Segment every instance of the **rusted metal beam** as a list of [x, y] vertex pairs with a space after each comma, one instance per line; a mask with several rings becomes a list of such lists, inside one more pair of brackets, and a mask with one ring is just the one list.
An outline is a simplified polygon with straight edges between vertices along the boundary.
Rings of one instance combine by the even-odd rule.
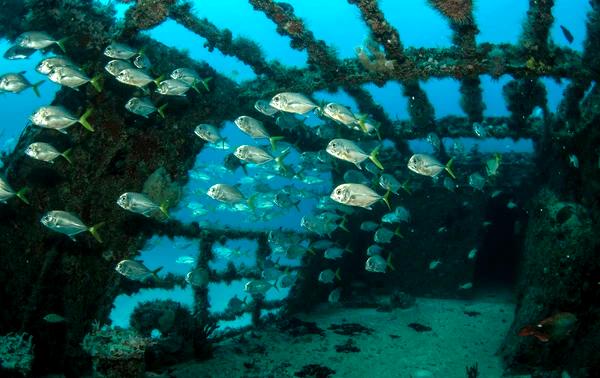
[[554, 5], [554, 0], [529, 0], [529, 8], [527, 12], [527, 17], [523, 26], [523, 31], [520, 42], [521, 47], [534, 59], [539, 62], [546, 62], [549, 55], [549, 46], [548, 42], [550, 33], [550, 28], [554, 22], [554, 18], [552, 14], [552, 8]]

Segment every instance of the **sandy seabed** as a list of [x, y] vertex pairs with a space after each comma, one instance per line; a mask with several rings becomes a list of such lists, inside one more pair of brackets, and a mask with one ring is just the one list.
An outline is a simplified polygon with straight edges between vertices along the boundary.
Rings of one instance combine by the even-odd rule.
[[[490, 297], [469, 301], [418, 298], [415, 306], [408, 309], [397, 309], [390, 312], [379, 312], [374, 309], [349, 309], [327, 306], [311, 313], [297, 316], [303, 321], [316, 322], [325, 332], [324, 336], [314, 334], [295, 337], [274, 328], [258, 331], [244, 337], [245, 342], [240, 343], [237, 338], [221, 343], [215, 350], [214, 358], [210, 360], [179, 365], [170, 371], [169, 376], [185, 378], [223, 378], [294, 377], [305, 366], [311, 364], [323, 365], [335, 371], [330, 377], [359, 378], [415, 377], [462, 378], [466, 377], [465, 367], [478, 364], [480, 377], [490, 378], [501, 377], [503, 371], [500, 358], [496, 353], [512, 321], [515, 305], [509, 302]], [[340, 335], [329, 329], [331, 324], [358, 323], [373, 330], [370, 335], [362, 333], [354, 336]], [[352, 345], [360, 351], [344, 353], [336, 351], [336, 346], [348, 343], [348, 339], [352, 339]], [[432, 329], [419, 332], [408, 326], [412, 323], [417, 323]], [[314, 374], [305, 377], [320, 377]]]

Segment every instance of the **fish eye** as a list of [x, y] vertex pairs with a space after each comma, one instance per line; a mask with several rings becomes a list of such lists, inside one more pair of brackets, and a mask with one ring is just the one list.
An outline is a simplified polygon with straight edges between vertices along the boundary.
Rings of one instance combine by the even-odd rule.
[[337, 189], [336, 192], [336, 194], [340, 195], [342, 191], [340, 190], [342, 189]]
[[277, 102], [280, 101], [280, 96], [278, 95], [274, 97], [273, 100]]

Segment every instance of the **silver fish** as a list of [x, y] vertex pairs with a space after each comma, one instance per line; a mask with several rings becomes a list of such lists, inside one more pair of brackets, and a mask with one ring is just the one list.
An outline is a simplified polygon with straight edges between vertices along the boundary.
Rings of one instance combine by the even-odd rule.
[[277, 94], [270, 100], [269, 105], [274, 108], [278, 110], [290, 113], [305, 114], [319, 107], [315, 104], [303, 94], [290, 92], [283, 92], [278, 94]]
[[214, 144], [224, 141], [224, 138], [220, 134], [219, 129], [214, 126], [207, 124], [200, 124], [195, 128], [194, 132], [196, 135], [205, 141]]
[[158, 79], [154, 79], [150, 76], [144, 71], [137, 68], [127, 68], [122, 70], [116, 75], [116, 79], [120, 82], [129, 85], [141, 88], [146, 86], [152, 82], [156, 83], [158, 86]]
[[64, 43], [65, 39], [60, 40], [56, 40], [47, 33], [38, 31], [31, 31], [23, 33], [16, 38], [16, 44], [20, 46], [25, 48], [29, 48], [39, 50], [50, 46], [53, 44], [57, 44], [62, 51], [66, 53], [66, 50], [63, 43]]
[[257, 100], [254, 105], [254, 108], [261, 113], [268, 116], [275, 116], [273, 115], [279, 111], [279, 110], [271, 106], [267, 100]]
[[382, 200], [389, 206], [387, 195], [383, 196], [380, 195], [364, 184], [346, 183], [338, 186], [331, 192], [330, 198], [337, 202], [347, 205], [361, 207], [367, 209], [371, 209], [371, 205], [380, 200]]
[[448, 190], [452, 192], [454, 192], [458, 186], [454, 181], [454, 180], [449, 177], [445, 177], [443, 182], [443, 186]]
[[38, 88], [44, 81], [42, 80], [34, 84], [30, 83], [23, 75], [25, 71], [17, 73], [10, 73], [4, 74], [0, 76], [0, 91], [15, 93], [19, 93], [25, 90], [25, 89], [32, 88], [37, 97], [40, 97], [39, 89]]
[[279, 287], [284, 288], [288, 288], [293, 286], [297, 279], [297, 276], [288, 273], [283, 275], [282, 275], [279, 280]]
[[64, 211], [55, 210], [47, 212], [43, 215], [40, 221], [43, 225], [56, 232], [64, 234], [70, 237], [74, 241], [75, 241], [74, 237], [78, 234], [86, 231], [91, 233], [98, 242], [102, 242], [97, 230], [103, 223], [90, 227], [84, 224], [78, 217], [71, 213]]
[[409, 160], [407, 165], [410, 170], [421, 175], [435, 177], [445, 170], [449, 173], [452, 178], [456, 178], [451, 168], [453, 160], [452, 158], [445, 166], [441, 163], [434, 157], [429, 155], [423, 154], [414, 154]]
[[341, 288], [337, 288], [333, 290], [332, 290], [328, 296], [328, 302], [333, 304], [338, 303], [340, 298], [342, 289]]
[[68, 66], [73, 68], [78, 69], [77, 67], [69, 58], [61, 56], [55, 56], [44, 59], [36, 66], [35, 70], [39, 73], [45, 75], [50, 74], [55, 68], [60, 67]]
[[61, 153], [56, 148], [51, 145], [47, 143], [40, 142], [36, 142], [31, 144], [26, 148], [25, 153], [26, 155], [38, 160], [53, 163], [55, 159], [59, 156], [61, 156], [70, 163], [72, 163], [68, 153], [72, 150], [68, 149]]
[[469, 185], [475, 189], [481, 191], [483, 191], [484, 185], [485, 187], [486, 182], [485, 178], [480, 174], [477, 171], [469, 176]]
[[50, 313], [43, 317], [43, 320], [49, 323], [61, 323], [66, 321], [66, 319], [62, 316], [54, 313]]
[[318, 277], [318, 281], [322, 283], [328, 284], [333, 283], [336, 278], [341, 281], [340, 271], [339, 267], [335, 272], [330, 269], [327, 269], [320, 272]]
[[376, 230], [379, 226], [379, 224], [371, 221], [365, 221], [361, 223], [360, 228], [362, 231], [371, 232]]
[[20, 45], [14, 45], [9, 48], [3, 55], [4, 58], [8, 60], [18, 60], [25, 59], [29, 58], [32, 54], [36, 52], [36, 49], [34, 49], [18, 46]]
[[338, 259], [342, 257], [345, 251], [345, 250], [339, 247], [333, 247], [327, 249], [324, 254], [324, 258], [327, 259], [331, 259], [333, 260]]
[[350, 126], [358, 124], [358, 120], [350, 110], [346, 107], [342, 105], [335, 103], [328, 103], [323, 109], [323, 114], [329, 118], [333, 120], [346, 126]]
[[246, 303], [247, 299], [247, 297], [243, 297], [245, 299], [241, 300], [236, 296], [238, 295], [234, 295], [228, 302], [226, 309], [229, 311], [236, 313], [241, 311]]
[[135, 67], [128, 61], [117, 59], [116, 59], [109, 61], [104, 67], [107, 72], [111, 75], [115, 77], [117, 77], [120, 72], [126, 69], [135, 69]]
[[134, 66], [140, 69], [146, 69], [151, 68], [152, 64], [149, 58], [144, 54], [138, 54], [133, 61]]
[[194, 264], [196, 261], [194, 257], [188, 256], [181, 256], [177, 258], [175, 262], [179, 264]]
[[276, 283], [272, 284], [268, 281], [261, 279], [256, 280], [251, 280], [245, 284], [244, 291], [253, 294], [259, 294], [264, 295], [269, 289], [273, 288], [277, 288]]
[[125, 108], [129, 111], [135, 114], [148, 118], [149, 115], [156, 112], [163, 118], [165, 118], [164, 110], [168, 104], [164, 104], [157, 108], [151, 101], [148, 97], [143, 97], [139, 98], [137, 97], [133, 97], [125, 104]]
[[175, 79], [168, 79], [162, 81], [157, 84], [157, 88], [156, 92], [163, 95], [176, 96], [184, 96], [191, 87], [186, 83], [182, 81]]
[[198, 87], [197, 89], [197, 84], [201, 84], [208, 92], [210, 89], [207, 83], [213, 78], [202, 79], [195, 70], [188, 68], [178, 68], [173, 70], [170, 76], [172, 79], [179, 80], [185, 83], [190, 87], [192, 87], [199, 92]]
[[369, 159], [379, 168], [383, 170], [383, 166], [378, 159], [379, 147], [374, 149], [370, 154], [367, 154], [351, 140], [343, 139], [338, 138], [331, 140], [326, 148], [327, 153], [339, 159], [353, 163], [360, 169], [362, 169], [360, 165], [365, 160]]
[[121, 43], [113, 42], [106, 47], [103, 53], [106, 56], [115, 59], [122, 59], [126, 60], [131, 58], [137, 54], [138, 54], [138, 51], [131, 47]]
[[403, 237], [398, 228], [396, 231], [392, 231], [384, 227], [381, 227], [375, 232], [374, 237], [374, 241], [377, 243], [383, 244], [387, 244], [391, 242], [392, 238], [395, 236], [402, 238]]
[[427, 135], [426, 140], [431, 144], [434, 149], [434, 151], [439, 151], [441, 147], [441, 141], [437, 134], [433, 132], [432, 132]]
[[238, 203], [246, 201], [245, 196], [236, 187], [225, 184], [215, 184], [208, 189], [207, 194], [210, 197], [221, 202], [232, 204]]
[[384, 189], [389, 191], [395, 194], [399, 194], [398, 193], [401, 187], [402, 189], [402, 185], [393, 175], [385, 173], [380, 176], [379, 181], [378, 181], [380, 186]]
[[286, 209], [294, 206], [299, 212], [300, 210], [298, 206], [301, 201], [299, 200], [295, 202], [293, 201], [290, 193], [284, 190], [280, 190], [275, 196], [274, 201], [275, 205], [281, 208]]
[[383, 253], [383, 248], [377, 244], [374, 244], [368, 247], [366, 252], [367, 256], [381, 255], [382, 251]]
[[337, 223], [330, 221], [326, 221], [323, 219], [312, 215], [308, 215], [301, 218], [301, 227], [302, 227], [321, 236], [327, 235], [331, 235], [338, 227]]
[[48, 78], [55, 83], [75, 89], [89, 82], [95, 88], [97, 92], [101, 92], [101, 86], [99, 82], [100, 76], [92, 78], [89, 77], [77, 67], [67, 66], [57, 66], [48, 74]]
[[263, 164], [274, 160], [275, 158], [271, 155], [259, 147], [248, 145], [239, 146], [234, 152], [234, 155], [239, 159], [250, 163], [257, 164]]
[[15, 196], [19, 198], [28, 205], [29, 202], [24, 195], [27, 190], [25, 187], [17, 192], [15, 192], [5, 179], [0, 175], [0, 203], [6, 203], [6, 201]]
[[328, 248], [332, 247], [334, 244], [331, 240], [327, 239], [320, 239], [322, 240], [317, 240], [310, 244], [310, 249], [315, 250], [325, 250]]
[[371, 182], [361, 171], [355, 170], [349, 170], [344, 173], [343, 178], [345, 182], [353, 182], [362, 184], [367, 185], [371, 183]]
[[149, 217], [158, 212], [160, 212], [167, 217], [169, 217], [166, 205], [159, 205], [150, 199], [146, 194], [133, 192], [128, 192], [121, 194], [117, 200], [117, 204], [124, 209], [136, 213]]
[[144, 282], [150, 279], [158, 279], [157, 274], [163, 267], [160, 267], [152, 271], [140, 262], [132, 260], [122, 260], [116, 265], [115, 270], [120, 274], [127, 278], [135, 281]]
[[261, 121], [260, 121], [248, 116], [241, 116], [234, 120], [235, 125], [243, 132], [251, 137], [255, 139], [269, 139], [272, 149], [275, 150], [276, 148], [276, 142], [283, 139], [283, 137], [275, 136], [271, 137]]
[[198, 287], [203, 287], [209, 284], [209, 274], [207, 270], [202, 268], [197, 268], [187, 273], [185, 279], [190, 285]]
[[488, 136], [488, 134], [487, 130], [485, 126], [477, 122], [474, 122], [472, 126], [474, 131], [475, 135], [481, 138], [484, 138]]
[[493, 158], [488, 159], [485, 166], [486, 172], [488, 176], [496, 176], [500, 167], [501, 159], [501, 155], [497, 153], [496, 153]]
[[283, 275], [283, 272], [279, 269], [275, 267], [269, 267], [264, 269], [261, 273], [261, 277], [265, 280], [270, 281], [274, 281], [278, 280], [281, 275]]
[[76, 123], [80, 123], [86, 129], [93, 132], [94, 129], [87, 119], [92, 113], [92, 109], [88, 109], [81, 117], [77, 118], [64, 108], [60, 106], [44, 106], [37, 109], [29, 118], [32, 123], [40, 127], [52, 129], [56, 130], [62, 133], [66, 133], [65, 129]]
[[391, 262], [391, 254], [389, 254], [386, 261], [382, 256], [378, 255], [374, 255], [368, 258], [365, 264], [365, 270], [370, 272], [379, 273], [386, 273], [387, 269], [395, 270]]

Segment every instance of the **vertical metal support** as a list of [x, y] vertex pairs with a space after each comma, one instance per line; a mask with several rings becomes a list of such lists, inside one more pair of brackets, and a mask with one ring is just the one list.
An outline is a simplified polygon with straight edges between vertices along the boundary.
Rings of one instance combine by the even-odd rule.
[[[256, 266], [261, 272], [265, 267], [265, 262], [267, 258], [271, 253], [271, 251], [268, 242], [268, 236], [264, 233], [259, 235], [257, 239], [257, 247], [255, 259], [256, 259]], [[252, 321], [253, 325], [258, 326], [262, 323], [260, 319], [264, 301], [265, 299], [265, 295], [254, 295], [253, 298], [254, 305], [252, 309]]]
[[[210, 303], [208, 295], [208, 285], [201, 287], [193, 286], [194, 296], [194, 312], [199, 323], [199, 324], [204, 325], [208, 323], [209, 317]], [[199, 254], [196, 269], [203, 269], [209, 272], [209, 263], [212, 259], [212, 248], [214, 241], [212, 238], [202, 238], [199, 247]]]

